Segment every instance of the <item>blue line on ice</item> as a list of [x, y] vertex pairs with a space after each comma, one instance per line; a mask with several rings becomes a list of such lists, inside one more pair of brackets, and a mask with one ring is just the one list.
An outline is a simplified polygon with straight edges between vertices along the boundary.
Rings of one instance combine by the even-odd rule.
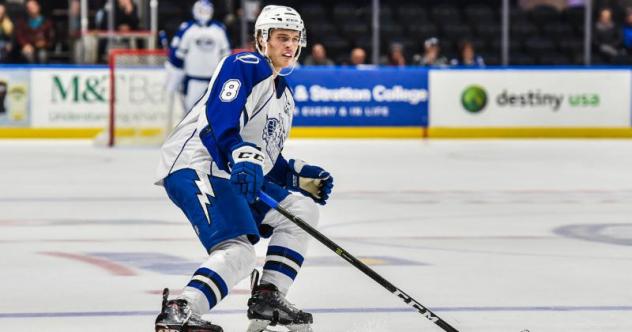
[[[430, 309], [436, 312], [541, 312], [562, 311], [566, 312], [587, 311], [598, 311], [602, 312], [621, 311], [632, 311], [632, 306], [532, 306], [498, 307], [490, 306], [488, 307], [435, 307]], [[39, 312], [7, 313], [0, 313], [0, 319], [33, 318], [50, 318], [73, 317], [101, 317], [124, 316], [147, 316], [156, 315], [159, 311], [151, 310], [144, 311], [106, 311], [84, 312]], [[401, 313], [414, 311], [413, 309], [405, 308], [319, 308], [313, 309], [307, 308], [306, 311], [314, 313], [327, 314], [350, 313]], [[236, 309], [231, 309], [229, 310], [214, 310], [211, 314], [218, 315], [244, 314], [246, 310]]]

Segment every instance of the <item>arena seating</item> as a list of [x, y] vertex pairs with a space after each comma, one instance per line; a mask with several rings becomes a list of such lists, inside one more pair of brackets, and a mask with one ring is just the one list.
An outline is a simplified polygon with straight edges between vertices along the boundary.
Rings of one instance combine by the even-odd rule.
[[[391, 43], [398, 42], [404, 46], [406, 56], [410, 60], [414, 54], [422, 53], [424, 40], [430, 37], [439, 37], [443, 55], [449, 58], [457, 57], [459, 43], [465, 40], [472, 41], [477, 54], [482, 56], [487, 64], [495, 65], [500, 63], [501, 44], [501, 18], [498, 0], [405, 0], [391, 1], [381, 0], [380, 28], [381, 54], [386, 54]], [[510, 38], [511, 65], [532, 64], [550, 65], [583, 63], [584, 8], [580, 7], [570, 7], [561, 11], [551, 6], [541, 5], [527, 11], [519, 9], [516, 0], [512, 0]], [[331, 59], [340, 64], [345, 63], [352, 47], [363, 47], [370, 53], [372, 37], [370, 2], [359, 0], [340, 1], [332, 0], [262, 0], [262, 6], [270, 3], [290, 5], [297, 8], [303, 16], [308, 28], [308, 40], [310, 44], [319, 42], [324, 44]], [[161, 1], [159, 9], [159, 29], [167, 31], [168, 36], [173, 36], [181, 22], [190, 16], [189, 9], [195, 0], [176, 1]], [[68, 45], [63, 45], [68, 38], [61, 38], [67, 32], [67, 20], [62, 9], [49, 10], [55, 20], [60, 44], [56, 48], [68, 54]], [[239, 24], [234, 22], [228, 27], [232, 45], [239, 45]], [[25, 14], [16, 4], [7, 3], [9, 13], [16, 19]], [[228, 14], [223, 1], [217, 1], [216, 18], [224, 18]], [[593, 52], [594, 64], [608, 64], [608, 60], [602, 58]], [[617, 22], [621, 22], [623, 18], [622, 8], [613, 8]], [[603, 0], [595, 3], [595, 12], [602, 4]], [[303, 54], [309, 54], [307, 49]]]

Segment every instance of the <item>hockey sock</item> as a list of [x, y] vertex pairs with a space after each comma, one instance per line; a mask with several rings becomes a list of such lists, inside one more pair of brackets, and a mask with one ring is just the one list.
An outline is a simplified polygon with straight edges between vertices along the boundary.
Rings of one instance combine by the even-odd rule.
[[204, 314], [208, 312], [227, 295], [229, 290], [250, 273], [254, 267], [255, 263], [255, 254], [253, 246], [245, 236], [223, 242], [214, 247], [210, 252], [208, 260], [197, 269], [190, 281], [184, 289], [180, 298], [187, 300], [193, 311], [199, 314]]
[[[310, 236], [296, 225], [275, 211], [271, 211], [264, 221], [273, 227], [274, 231], [271, 237], [266, 256], [263, 272], [261, 279], [262, 284], [269, 283], [273, 284], [278, 288], [281, 293], [286, 294], [296, 277], [303, 263], [305, 254], [309, 243]], [[315, 227], [318, 222], [318, 208], [312, 200], [303, 196], [297, 195], [290, 195], [280, 204], [308, 222]]]

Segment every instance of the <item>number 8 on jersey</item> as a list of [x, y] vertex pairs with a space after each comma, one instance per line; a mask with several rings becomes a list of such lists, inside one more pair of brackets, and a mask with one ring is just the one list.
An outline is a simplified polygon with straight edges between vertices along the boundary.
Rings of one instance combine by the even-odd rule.
[[224, 102], [230, 102], [234, 100], [237, 96], [239, 89], [241, 85], [240, 81], [236, 79], [230, 79], [224, 83], [220, 96], [220, 100]]

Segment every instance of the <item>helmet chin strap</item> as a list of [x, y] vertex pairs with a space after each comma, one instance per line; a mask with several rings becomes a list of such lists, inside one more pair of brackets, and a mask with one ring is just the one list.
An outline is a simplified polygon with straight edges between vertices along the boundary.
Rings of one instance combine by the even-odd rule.
[[268, 42], [266, 41], [265, 40], [264, 45], [263, 55], [269, 60], [269, 64], [271, 68], [275, 75], [281, 76], [284, 77], [290, 75], [293, 71], [295, 69], [297, 61], [300, 56], [302, 48], [303, 47], [299, 46], [296, 54], [293, 59], [293, 62], [288, 73], [281, 73], [282, 69], [278, 71], [276, 69], [273, 64], [271, 59], [268, 54]]
[[268, 43], [269, 42], [265, 41], [263, 46], [264, 48], [262, 53], [267, 60], [270, 67], [275, 75], [277, 75], [279, 74], [276, 70], [273, 64], [271, 59], [268, 54]]
[[285, 76], [289, 76], [292, 73], [296, 66], [296, 64], [300, 55], [302, 47], [300, 46], [299, 45], [297, 52], [298, 53], [294, 56], [292, 65], [291, 66], [289, 72], [288, 72], [285, 74], [283, 74], [279, 71], [277, 74], [277, 75], [285, 77]]

